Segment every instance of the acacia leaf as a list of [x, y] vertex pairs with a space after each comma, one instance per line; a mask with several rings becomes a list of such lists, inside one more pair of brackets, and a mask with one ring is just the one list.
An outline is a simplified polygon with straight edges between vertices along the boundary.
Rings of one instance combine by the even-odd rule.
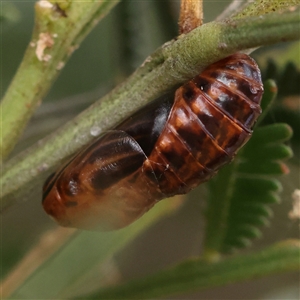
[[[209, 190], [208, 205], [206, 213], [207, 223], [205, 243], [205, 251], [207, 258], [214, 257], [216, 252], [219, 253], [231, 252], [234, 248], [242, 248], [251, 245], [251, 239], [260, 237], [261, 233], [259, 227], [269, 225], [272, 212], [269, 206], [271, 204], [280, 203], [279, 193], [282, 189], [279, 181], [271, 176], [287, 174], [289, 170], [283, 160], [292, 157], [292, 149], [283, 143], [290, 139], [292, 135], [292, 129], [286, 124], [274, 124], [255, 128], [252, 138], [238, 154], [234, 162], [220, 170], [219, 174], [208, 183]], [[277, 91], [274, 81], [269, 81], [264, 85], [265, 93], [261, 103], [264, 110], [260, 122], [270, 109]]]

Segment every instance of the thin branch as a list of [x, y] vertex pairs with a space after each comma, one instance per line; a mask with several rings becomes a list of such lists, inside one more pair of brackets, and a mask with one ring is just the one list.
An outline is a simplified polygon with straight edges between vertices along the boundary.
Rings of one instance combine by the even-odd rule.
[[198, 291], [233, 283], [264, 277], [271, 274], [277, 274], [289, 271], [299, 271], [300, 240], [288, 240], [257, 253], [237, 256], [227, 259], [217, 263], [204, 263], [201, 259], [186, 261], [173, 268], [167, 269], [145, 278], [129, 282], [119, 286], [100, 291], [87, 298], [89, 299], [155, 299], [194, 291]]
[[245, 4], [245, 0], [233, 0], [221, 14], [214, 20], [219, 21], [220, 21], [230, 17], [233, 13], [237, 13], [236, 12], [241, 10], [241, 9]]
[[180, 34], [188, 33], [189, 32], [197, 27], [202, 25], [203, 21], [203, 0], [181, 0], [180, 12], [179, 23], [179, 30]]
[[[28, 299], [60, 299], [61, 294], [69, 294], [73, 292], [72, 288], [80, 281], [83, 282], [96, 265], [106, 263], [110, 258], [127, 245], [135, 238], [161, 218], [173, 213], [181, 206], [185, 199], [185, 197], [181, 195], [160, 203], [144, 216], [129, 226], [123, 229], [110, 232], [102, 232], [76, 231], [75, 235], [71, 236], [61, 248], [57, 247], [57, 251], [52, 251], [55, 244], [55, 240], [48, 244], [48, 250], [44, 250], [44, 255], [41, 247], [37, 246], [38, 254], [46, 257], [45, 258], [33, 255], [37, 259], [36, 263], [31, 261], [35, 269], [33, 271], [30, 264], [26, 264], [29, 269], [25, 268], [17, 268], [8, 275], [13, 288], [10, 292], [10, 299], [23, 299], [25, 296]], [[98, 288], [104, 278], [105, 274], [101, 274], [98, 279]], [[25, 282], [21, 273], [30, 271], [30, 276], [26, 277]], [[60, 232], [68, 230], [60, 228]], [[16, 284], [13, 280], [13, 276], [15, 276]], [[52, 238], [56, 239], [54, 234]], [[68, 229], [70, 233], [72, 229]], [[24, 260], [26, 260], [27, 254]], [[66, 297], [61, 298], [66, 299]]]
[[248, 0], [248, 3], [242, 11], [238, 11], [235, 15], [232, 16], [232, 19], [238, 19], [244, 17], [257, 16], [259, 11], [259, 15], [263, 15], [271, 13], [274, 11], [279, 12], [277, 13], [282, 12], [288, 9], [292, 11], [296, 9], [297, 8], [295, 7], [300, 5], [300, 0], [288, 0], [284, 1], [280, 0], [264, 0], [254, 1]]
[[45, 95], [65, 64], [79, 44], [101, 18], [105, 16], [112, 7], [118, 3], [118, 1], [98, 1], [94, 0], [83, 3], [71, 2], [68, 4], [60, 4], [65, 6], [63, 9], [56, 4], [53, 4], [48, 1], [38, 1], [35, 6], [36, 16], [35, 25], [32, 38], [27, 49], [23, 60], [19, 68], [0, 105], [1, 117], [0, 129], [1, 135], [0, 147], [1, 159], [7, 156], [14, 146], [27, 123]]
[[60, 227], [55, 228], [57, 229], [45, 232], [39, 241], [26, 255], [15, 267], [9, 274], [9, 276], [3, 280], [0, 284], [1, 296], [5, 298], [9, 297], [12, 293], [30, 277], [38, 268], [41, 265], [46, 261], [56, 252], [73, 236], [76, 231], [75, 229], [68, 229]]
[[52, 167], [94, 139], [95, 132], [100, 134], [109, 129], [139, 108], [176, 85], [183, 82], [201, 72], [206, 66], [231, 54], [244, 49], [286, 41], [298, 40], [299, 36], [299, 31], [298, 27], [300, 19], [299, 11], [269, 14], [262, 17], [251, 17], [233, 21], [213, 22], [201, 26], [178, 40], [165, 44], [146, 60], [144, 64], [126, 81], [56, 132], [42, 140], [37, 144], [8, 162], [3, 170], [2, 178], [2, 209], [16, 203], [17, 199], [25, 200], [24, 196], [29, 196], [32, 189], [40, 189], [41, 183]]
[[98, 99], [102, 96], [106, 94], [112, 88], [110, 84], [106, 82], [106, 85], [100, 86], [96, 89], [78, 94], [65, 97], [57, 99], [57, 100], [45, 103], [37, 109], [31, 120], [29, 125], [24, 132], [19, 140], [19, 141], [12, 153], [19, 153], [21, 146], [23, 151], [25, 145], [31, 143], [49, 134], [76, 116], [78, 112], [82, 111], [87, 108]]

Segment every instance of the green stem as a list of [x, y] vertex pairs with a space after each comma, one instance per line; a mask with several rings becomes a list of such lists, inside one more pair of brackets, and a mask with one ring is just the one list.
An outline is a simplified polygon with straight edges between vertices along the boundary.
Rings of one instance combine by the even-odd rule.
[[[30, 268], [24, 273], [24, 263], [28, 262], [28, 257], [34, 259], [36, 254], [32, 256], [32, 253], [37, 253], [38, 249], [42, 254], [41, 244], [39, 243], [31, 249], [31, 253], [28, 253], [19, 264], [16, 265], [12, 273], [7, 277], [3, 283], [3, 299], [58, 299], [60, 295], [64, 294], [63, 299], [70, 299], [70, 294], [74, 295], [72, 287], [78, 288], [78, 285], [84, 285], [84, 278], [97, 267], [97, 278], [101, 283], [101, 276], [105, 277], [106, 269], [101, 272], [98, 268], [129, 243], [135, 238], [163, 216], [174, 213], [181, 204], [184, 199], [181, 195], [174, 198], [161, 202], [133, 224], [123, 229], [110, 232], [101, 232], [79, 231], [60, 248], [55, 252], [49, 252], [48, 246], [44, 257], [39, 257], [34, 261], [35, 269]], [[59, 243], [60, 238], [54, 235], [52, 246], [58, 245], [54, 241], [58, 240]], [[83, 255], [83, 247], [88, 250], [88, 255]], [[42, 248], [46, 246], [42, 243]]]
[[160, 297], [166, 297], [172, 295], [207, 289], [232, 283], [255, 279], [273, 274], [299, 270], [300, 240], [289, 240], [259, 252], [247, 255], [236, 256], [217, 263], [210, 264], [206, 263], [199, 259], [184, 262], [173, 268], [168, 269], [142, 279], [129, 282], [120, 286], [106, 289], [98, 292], [87, 298], [90, 299], [152, 299]]
[[260, 0], [258, 1], [254, 1], [248, 4], [246, 8], [234, 15], [232, 18], [237, 19], [244, 17], [255, 16], [260, 14], [262, 15], [266, 14], [271, 13], [274, 11], [278, 12], [281, 11], [288, 9], [293, 9], [293, 7], [298, 5], [300, 4], [300, 0], [289, 0], [285, 1], [279, 0]]
[[15, 203], [19, 197], [25, 200], [30, 194], [31, 190], [40, 190], [40, 185], [51, 168], [89, 142], [94, 138], [92, 131], [96, 130], [99, 134], [111, 128], [134, 111], [172, 87], [194, 76], [210, 64], [233, 53], [248, 48], [256, 47], [263, 44], [270, 44], [279, 42], [283, 40], [295, 40], [299, 38], [298, 26], [300, 19], [298, 11], [282, 14], [270, 14], [263, 17], [254, 17], [242, 19], [236, 21], [214, 22], [206, 24], [184, 36], [163, 46], [147, 59], [143, 65], [126, 81], [77, 117], [55, 132], [8, 162], [3, 170], [1, 178], [2, 182], [2, 209]]
[[[48, 2], [49, 7], [43, 5], [40, 0], [35, 4], [36, 18], [32, 39], [27, 49], [22, 62], [2, 101], [0, 109], [1, 113], [1, 120], [0, 129], [1, 135], [0, 152], [3, 158], [7, 156], [14, 146], [28, 121], [64, 65], [79, 44], [97, 23], [100, 19], [104, 17], [108, 12], [118, 1], [95, 1], [97, 0], [83, 3], [71, 2], [59, 9], [54, 5]], [[44, 36], [47, 47], [38, 55], [39, 46], [43, 41]]]
[[209, 194], [207, 211], [206, 212], [206, 221], [207, 221], [205, 238], [204, 247], [204, 258], [208, 261], [216, 261], [220, 259], [220, 255], [222, 246], [228, 229], [228, 216], [231, 202], [231, 198], [235, 180], [236, 178], [236, 162], [234, 161], [229, 165], [223, 168], [219, 171], [218, 176], [208, 182], [210, 192]]

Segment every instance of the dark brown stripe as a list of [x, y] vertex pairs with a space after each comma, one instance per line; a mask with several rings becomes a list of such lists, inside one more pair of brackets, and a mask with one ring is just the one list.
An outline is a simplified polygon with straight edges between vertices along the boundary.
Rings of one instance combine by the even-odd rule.
[[56, 173], [52, 173], [46, 180], [43, 186], [43, 194], [42, 203], [46, 197], [47, 196], [54, 185], [55, 183], [55, 177]]
[[173, 91], [160, 97], [139, 111], [131, 117], [115, 128], [118, 130], [123, 130], [136, 140], [147, 156], [151, 153], [157, 140], [161, 133], [165, 125], [172, 107], [174, 100], [174, 91]]
[[186, 183], [182, 181], [174, 171], [167, 160], [165, 158], [162, 152], [158, 148], [155, 154], [155, 159], [153, 162], [152, 159], [154, 157], [150, 157], [150, 162], [152, 166], [154, 172], [157, 179], [157, 182], [162, 193], [167, 197], [178, 194], [183, 194], [187, 192], [189, 188]]
[[141, 167], [146, 158], [143, 153], [134, 153], [133, 155], [129, 155], [126, 157], [116, 160], [112, 163], [106, 165], [102, 167], [98, 171], [93, 172], [92, 176], [90, 180], [93, 187], [97, 190], [102, 190], [107, 188], [115, 184], [122, 179], [128, 176]]
[[107, 132], [104, 136], [97, 140], [84, 151], [80, 155], [82, 158], [82, 162], [85, 158], [86, 163], [93, 164], [99, 159], [104, 160], [113, 156], [117, 154], [116, 152], [121, 150], [128, 151], [132, 148], [129, 141], [133, 139], [124, 132], [115, 130]]

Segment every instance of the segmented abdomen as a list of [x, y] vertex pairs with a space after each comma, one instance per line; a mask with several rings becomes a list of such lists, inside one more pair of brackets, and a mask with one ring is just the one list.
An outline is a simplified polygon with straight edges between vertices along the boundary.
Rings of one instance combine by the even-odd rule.
[[263, 90], [259, 70], [256, 64], [248, 55], [236, 54], [220, 61], [207, 68], [204, 72], [185, 84], [176, 91], [175, 101], [166, 124], [145, 165], [150, 164], [158, 178], [161, 191], [167, 196], [187, 192], [192, 188], [211, 178], [220, 167], [231, 160], [239, 149], [247, 142], [251, 135], [251, 129], [261, 111], [260, 102]]
[[202, 73], [176, 90], [175, 95], [167, 95], [138, 112], [111, 131], [105, 134], [77, 155], [45, 184], [43, 205], [47, 213], [54, 217], [61, 225], [89, 229], [100, 229], [109, 230], [123, 227], [131, 223], [147, 211], [159, 200], [177, 194], [183, 194], [212, 177], [222, 165], [230, 161], [251, 135], [251, 129], [260, 113], [260, 102], [263, 91], [259, 69], [254, 61], [246, 54], [235, 54], [208, 67]]

